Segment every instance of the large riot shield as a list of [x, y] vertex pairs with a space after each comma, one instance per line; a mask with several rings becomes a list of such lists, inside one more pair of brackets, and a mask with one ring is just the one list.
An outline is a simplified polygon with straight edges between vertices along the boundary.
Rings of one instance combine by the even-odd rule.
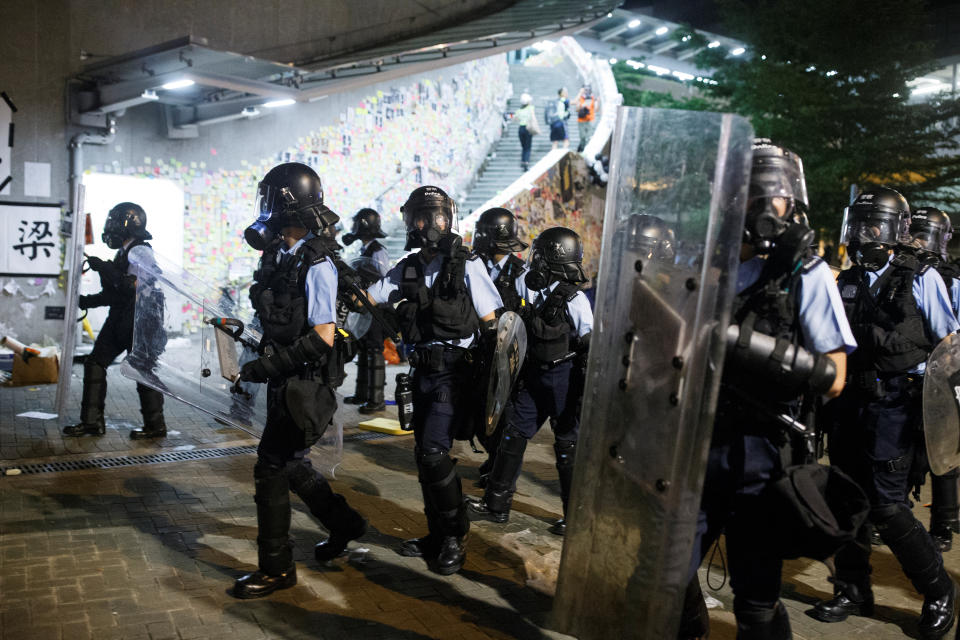
[[[558, 630], [582, 638], [676, 638], [690, 561], [724, 354], [724, 335], [733, 298], [751, 158], [752, 129], [745, 119], [727, 114], [620, 107], [612, 149], [596, 304], [573, 485], [567, 513], [568, 524], [559, 573], [552, 623]], [[652, 255], [638, 239], [644, 237], [641, 213], [660, 218], [674, 233], [674, 250]]]
[[70, 213], [69, 229], [70, 233], [64, 258], [64, 270], [66, 275], [65, 292], [64, 332], [62, 341], [55, 407], [60, 425], [65, 426], [70, 421], [67, 411], [67, 404], [70, 399], [70, 388], [73, 375], [73, 362], [78, 324], [78, 308], [79, 294], [82, 272], [85, 216], [83, 212], [85, 193], [85, 185], [77, 184], [75, 192], [71, 194], [73, 207]]
[[[258, 326], [249, 306], [240, 303], [228, 288], [210, 285], [162, 258], [146, 247], [135, 247], [129, 254], [131, 268], [137, 279], [133, 344], [121, 368], [124, 375], [190, 405], [221, 423], [259, 437], [266, 423], [266, 386], [237, 382], [239, 364], [253, 358], [261, 337], [253, 327]], [[335, 424], [329, 427], [315, 447], [314, 456], [317, 467], [331, 478], [342, 457], [342, 428]]]
[[928, 361], [923, 386], [923, 419], [927, 455], [931, 471], [937, 475], [942, 475], [960, 465], [960, 334], [950, 334], [934, 349]]

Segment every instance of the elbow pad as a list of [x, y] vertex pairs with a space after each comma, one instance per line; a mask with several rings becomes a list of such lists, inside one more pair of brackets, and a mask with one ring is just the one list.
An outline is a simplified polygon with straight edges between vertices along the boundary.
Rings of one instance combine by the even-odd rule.
[[735, 370], [747, 374], [756, 379], [765, 379], [784, 392], [785, 396], [794, 397], [809, 390], [824, 394], [832, 385], [836, 376], [836, 368], [832, 360], [822, 354], [816, 354], [787, 340], [779, 339], [751, 330], [743, 330], [737, 325], [731, 325], [727, 331], [727, 371]]
[[319, 367], [326, 363], [328, 355], [332, 352], [332, 348], [313, 329], [309, 333], [299, 338], [289, 346], [278, 349], [271, 353], [266, 353], [255, 361], [261, 366], [266, 378], [270, 379], [293, 374], [299, 372], [305, 367]]

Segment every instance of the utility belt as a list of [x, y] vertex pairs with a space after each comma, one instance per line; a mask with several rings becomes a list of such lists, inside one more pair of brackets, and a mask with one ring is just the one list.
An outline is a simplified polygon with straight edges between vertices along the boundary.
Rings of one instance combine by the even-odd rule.
[[542, 361], [530, 355], [529, 360], [530, 364], [540, 370], [550, 370], [575, 359], [579, 354], [575, 351], [571, 351], [556, 359], [549, 361]]
[[901, 387], [906, 393], [922, 393], [923, 379], [923, 374], [896, 372], [881, 372], [876, 370], [852, 371], [848, 377], [847, 384], [863, 396], [875, 400], [883, 398], [891, 391]]
[[464, 364], [471, 365], [475, 362], [473, 350], [469, 349], [442, 344], [435, 344], [427, 346], [418, 346], [409, 357], [410, 364], [417, 370], [432, 372], [441, 372], [452, 369]]

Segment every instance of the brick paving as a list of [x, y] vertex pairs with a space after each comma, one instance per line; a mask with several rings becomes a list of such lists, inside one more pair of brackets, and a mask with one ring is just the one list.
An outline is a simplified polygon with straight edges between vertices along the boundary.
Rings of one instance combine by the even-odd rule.
[[[226, 592], [236, 577], [256, 567], [256, 523], [252, 489], [253, 455], [109, 469], [0, 477], [0, 635], [4, 639], [54, 638], [204, 639], [289, 638], [561, 638], [548, 627], [550, 595], [562, 542], [545, 531], [560, 509], [549, 429], [532, 441], [509, 525], [476, 522], [470, 534], [467, 565], [460, 574], [444, 578], [428, 572], [421, 560], [401, 557], [392, 550], [397, 541], [425, 532], [410, 437], [348, 442], [333, 486], [371, 520], [371, 530], [346, 556], [321, 566], [312, 559], [312, 546], [324, 533], [295, 497], [292, 529], [299, 584], [262, 600], [237, 601]], [[107, 413], [112, 427], [105, 438], [61, 439], [55, 422], [15, 418], [15, 413], [52, 407], [54, 387], [0, 388], [0, 467], [32, 461], [250, 444], [250, 438], [170, 401], [166, 417], [174, 435], [160, 442], [130, 442], [126, 430], [140, 423], [135, 388], [111, 368]], [[784, 566], [784, 599], [790, 611], [795, 639], [872, 637], [878, 639], [915, 637], [920, 601], [889, 552], [883, 546], [874, 553], [874, 578], [878, 607], [876, 619], [853, 618], [832, 626], [813, 620], [805, 612], [830, 591], [826, 566], [813, 561], [790, 561]], [[732, 594], [728, 584], [713, 594], [723, 608], [711, 610], [712, 639], [733, 639]], [[457, 452], [468, 492], [482, 458], [459, 443]], [[348, 435], [359, 418], [354, 409], [343, 408]], [[960, 568], [960, 550], [945, 558], [951, 571]], [[722, 571], [716, 566], [708, 579], [719, 582]], [[73, 391], [79, 402], [79, 382]]]

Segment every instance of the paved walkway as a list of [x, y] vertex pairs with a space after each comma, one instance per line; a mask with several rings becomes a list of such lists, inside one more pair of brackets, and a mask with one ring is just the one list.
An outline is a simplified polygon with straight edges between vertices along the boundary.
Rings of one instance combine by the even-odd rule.
[[[207, 639], [284, 638], [564, 638], [548, 629], [552, 586], [563, 541], [545, 532], [560, 508], [550, 432], [546, 429], [531, 444], [510, 523], [503, 527], [481, 521], [471, 531], [467, 564], [460, 574], [446, 578], [428, 572], [421, 560], [400, 557], [392, 549], [401, 539], [425, 533], [410, 437], [354, 440], [355, 429], [347, 427], [344, 459], [333, 486], [371, 520], [371, 532], [346, 556], [319, 567], [312, 557], [312, 546], [324, 533], [295, 498], [292, 528], [300, 584], [259, 601], [236, 601], [226, 592], [236, 577], [256, 566], [256, 523], [252, 489], [253, 454], [193, 461], [0, 477], [0, 633], [3, 639], [52, 638]], [[54, 387], [0, 388], [0, 468], [32, 462], [252, 444], [250, 439], [170, 402], [167, 422], [179, 433], [159, 443], [131, 443], [121, 422], [139, 424], [135, 389], [111, 369], [108, 415], [115, 426], [105, 438], [61, 439], [54, 423], [14, 417], [23, 410], [49, 410]], [[855, 618], [830, 626], [811, 619], [805, 612], [831, 589], [824, 564], [806, 561], [786, 562], [784, 595], [797, 639], [869, 637], [876, 639], [915, 637], [915, 617], [921, 603], [888, 551], [881, 546], [874, 555], [878, 619]], [[713, 594], [723, 607], [712, 611], [712, 639], [735, 638], [728, 584]], [[469, 492], [483, 457], [458, 444], [461, 471]], [[949, 568], [960, 568], [960, 550], [947, 556]], [[346, 425], [357, 424], [357, 414], [348, 408], [343, 414]], [[722, 572], [715, 567], [709, 581], [718, 583]]]

